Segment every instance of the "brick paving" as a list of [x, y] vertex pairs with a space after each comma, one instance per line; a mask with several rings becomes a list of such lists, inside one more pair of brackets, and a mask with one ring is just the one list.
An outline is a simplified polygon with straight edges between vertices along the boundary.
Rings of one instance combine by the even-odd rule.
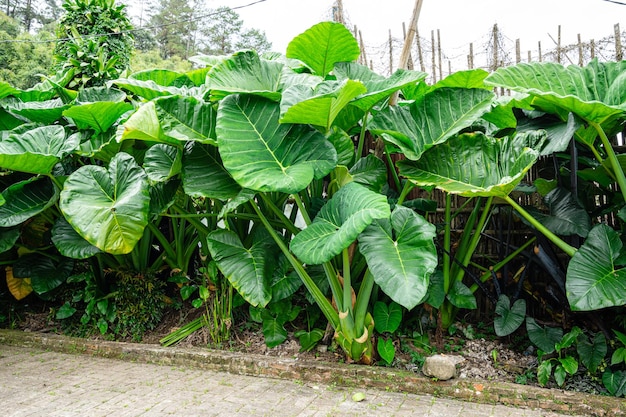
[[[349, 388], [288, 380], [239, 375], [179, 366], [159, 365], [104, 358], [90, 355], [61, 353], [35, 348], [0, 345], [0, 410], [3, 416], [22, 417], [47, 416], [62, 417], [201, 416], [267, 416], [276, 417], [299, 416], [360, 416], [499, 417], [557, 417], [562, 415], [553, 412], [474, 403], [423, 395], [408, 394], [370, 389]], [[362, 393], [366, 399], [358, 402], [353, 400], [354, 393]]]

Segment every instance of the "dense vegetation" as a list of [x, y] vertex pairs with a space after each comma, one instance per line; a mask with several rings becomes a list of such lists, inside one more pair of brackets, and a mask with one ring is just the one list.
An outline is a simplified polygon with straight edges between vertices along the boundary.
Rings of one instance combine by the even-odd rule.
[[[626, 117], [626, 62], [592, 62], [585, 68], [548, 63], [520, 64], [489, 74], [481, 69], [455, 73], [433, 85], [425, 84], [426, 73], [401, 69], [386, 78], [355, 62], [360, 54], [358, 43], [343, 25], [324, 21], [293, 39], [284, 55], [250, 50], [192, 57], [196, 67], [184, 72], [161, 69], [133, 72], [104, 63], [105, 75], [96, 85], [78, 73], [74, 62], [30, 89], [0, 81], [0, 258], [8, 286], [0, 288], [3, 303], [2, 320], [11, 324], [20, 305], [9, 299], [44, 299], [67, 332], [86, 335], [92, 332], [137, 339], [160, 320], [165, 309], [189, 305], [202, 310], [203, 315], [163, 341], [171, 345], [199, 327], [208, 327], [212, 344], [226, 343], [235, 319], [259, 323], [268, 346], [280, 345], [294, 327], [303, 349], [311, 349], [322, 339], [327, 323], [334, 329], [334, 342], [352, 362], [392, 364], [399, 333], [435, 344], [455, 327], [462, 312], [491, 309], [486, 318], [499, 338], [521, 333], [538, 348], [537, 381], [562, 385], [567, 377], [582, 371], [599, 376], [610, 394], [625, 395], [626, 337], [625, 333], [626, 273], [622, 239], [626, 185], [622, 160], [610, 138], [622, 131]], [[501, 250], [478, 258], [477, 251], [484, 240], [495, 240]], [[110, 1], [86, 0], [83, 4], [116, 7]], [[498, 97], [493, 87], [503, 87], [517, 94]], [[487, 233], [488, 226], [500, 222], [500, 233]], [[124, 48], [111, 51], [111, 56], [128, 54]], [[532, 182], [527, 173], [539, 167]], [[524, 238], [513, 243], [513, 232]]]

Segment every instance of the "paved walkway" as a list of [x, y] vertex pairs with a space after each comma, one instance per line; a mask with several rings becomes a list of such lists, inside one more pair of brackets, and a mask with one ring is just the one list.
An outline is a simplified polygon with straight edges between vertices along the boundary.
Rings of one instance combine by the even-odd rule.
[[[362, 416], [521, 417], [556, 417], [561, 415], [545, 411], [511, 408], [500, 405], [477, 404], [433, 397], [372, 390], [349, 389], [333, 386], [320, 386], [289, 381], [245, 376], [168, 366], [134, 363], [79, 354], [66, 354], [29, 348], [0, 345], [0, 408], [3, 416], [78, 416], [82, 417], [101, 416], [119, 417], [134, 416], [267, 416], [275, 417], [290, 416]], [[365, 400], [358, 402], [353, 400], [354, 393], [363, 393]]]

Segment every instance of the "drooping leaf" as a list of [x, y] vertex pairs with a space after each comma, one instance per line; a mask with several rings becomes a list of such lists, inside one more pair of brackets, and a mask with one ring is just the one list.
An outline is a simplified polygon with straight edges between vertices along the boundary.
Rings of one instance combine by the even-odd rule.
[[562, 152], [567, 149], [575, 133], [581, 126], [580, 120], [578, 120], [570, 113], [566, 122], [562, 121], [556, 118], [552, 115], [544, 115], [540, 117], [530, 118], [523, 118], [517, 122], [517, 132], [535, 131], [539, 129], [546, 131], [547, 135], [546, 139], [538, 150], [541, 156], [546, 156], [558, 152]]
[[215, 230], [208, 235], [207, 240], [209, 250], [219, 269], [244, 299], [253, 306], [266, 306], [271, 299], [271, 270], [273, 266], [272, 253], [273, 243], [268, 235], [256, 234], [251, 248], [246, 248], [234, 232], [226, 230]]
[[124, 130], [119, 140], [136, 139], [159, 142], [182, 147], [186, 141], [195, 141], [215, 145], [215, 121], [216, 113], [212, 105], [201, 101], [193, 97], [173, 96], [155, 99], [143, 105], [124, 123]]
[[16, 300], [21, 300], [28, 296], [33, 290], [30, 278], [18, 278], [13, 275], [13, 268], [8, 265], [5, 269], [6, 281], [8, 289]]
[[290, 265], [286, 257], [281, 254], [274, 269], [271, 283], [272, 299], [273, 302], [279, 301], [287, 298], [294, 294], [303, 284], [302, 280], [294, 273], [290, 273], [289, 267]]
[[309, 351], [314, 348], [317, 344], [322, 339], [324, 335], [324, 331], [321, 329], [315, 328], [310, 331], [300, 330], [294, 333], [294, 336], [298, 338], [300, 345], [300, 352], [304, 352]]
[[356, 183], [352, 182], [343, 187], [326, 203], [310, 225], [295, 236], [291, 243], [291, 249], [299, 259], [308, 264], [322, 264], [340, 253], [351, 244], [364, 229], [375, 219], [385, 218], [390, 216], [389, 206], [384, 196], [373, 192]]
[[258, 191], [276, 191], [292, 193], [302, 190], [315, 178], [320, 178], [328, 174], [335, 165], [337, 156], [333, 146], [323, 135], [309, 126], [278, 124], [279, 105], [265, 99], [252, 96], [230, 95], [221, 101], [218, 113], [216, 129], [220, 153], [225, 167], [236, 181], [243, 187]]
[[141, 97], [148, 101], [159, 97], [175, 95], [188, 95], [189, 92], [182, 88], [171, 86], [163, 86], [158, 84], [153, 80], [141, 80], [129, 78], [127, 79], [120, 78], [111, 82], [119, 88]]
[[626, 61], [614, 62], [600, 62], [595, 58], [585, 68], [574, 65], [564, 66], [560, 64], [550, 62], [534, 63], [522, 63], [512, 66], [500, 68], [488, 76], [485, 81], [489, 85], [504, 87], [512, 90], [530, 94], [541, 100], [535, 100], [534, 104], [547, 111], [557, 114], [571, 112], [587, 120], [602, 124], [623, 113], [626, 109], [626, 79], [623, 75], [626, 71]]
[[22, 132], [11, 132], [6, 139], [0, 141], [0, 167], [7, 169], [36, 174], [49, 174], [54, 166], [58, 162], [66, 155], [78, 148], [78, 137], [74, 136], [67, 137], [64, 128], [58, 125], [49, 125], [26, 130]]
[[374, 306], [373, 315], [376, 331], [380, 333], [394, 333], [398, 328], [402, 320], [402, 310], [399, 304], [392, 302], [388, 305], [381, 301], [377, 301]]
[[100, 249], [99, 249], [88, 242], [74, 230], [70, 224], [62, 217], [59, 217], [53, 226], [51, 239], [56, 247], [63, 256], [76, 259], [86, 259], [100, 252]]
[[511, 306], [510, 300], [507, 295], [501, 294], [495, 308], [496, 317], [494, 319], [494, 327], [496, 335], [500, 337], [506, 336], [512, 333], [518, 329], [524, 321], [526, 314], [526, 303], [524, 299], [519, 299]]
[[345, 79], [358, 80], [366, 87], [366, 92], [358, 96], [351, 104], [364, 111], [369, 111], [376, 104], [388, 97], [395, 92], [405, 87], [416, 84], [426, 78], [427, 74], [423, 72], [410, 70], [398, 69], [391, 76], [387, 78], [377, 74], [368, 67], [354, 62], [340, 62], [335, 65], [333, 72], [339, 80]]
[[551, 327], [542, 327], [531, 317], [526, 317], [526, 327], [529, 338], [531, 342], [545, 353], [548, 354], [554, 352], [556, 344], [560, 341], [563, 336], [563, 331], [561, 328]]
[[263, 320], [262, 325], [262, 329], [266, 346], [269, 348], [275, 347], [283, 343], [287, 338], [288, 334], [282, 322], [276, 318], [272, 317]]
[[274, 101], [279, 101], [281, 96], [280, 87], [281, 76], [284, 65], [280, 62], [261, 59], [254, 50], [239, 51], [212, 67], [207, 76], [207, 86], [211, 94], [220, 98], [232, 93], [244, 93], [258, 95]]
[[210, 145], [195, 144], [192, 146], [188, 146], [185, 150], [182, 162], [182, 170], [183, 188], [187, 194], [196, 197], [205, 197], [226, 200], [235, 197], [241, 190], [241, 186], [235, 181], [224, 167], [217, 148]]
[[143, 167], [150, 180], [154, 182], [163, 182], [180, 173], [182, 165], [182, 149], [164, 144], [155, 144], [147, 150], [144, 159], [144, 163]]
[[3, 104], [3, 105], [10, 113], [21, 116], [33, 122], [51, 125], [62, 118], [62, 113], [72, 105], [63, 103], [61, 99], [57, 99], [42, 101], [23, 102], [17, 99], [10, 100], [6, 99]]
[[619, 371], [613, 372], [608, 368], [603, 374], [602, 378], [603, 384], [612, 395], [617, 397], [626, 396], [626, 371]]
[[0, 207], [0, 227], [9, 227], [16, 226], [40, 213], [57, 202], [59, 195], [59, 191], [49, 178], [45, 177], [33, 177], [31, 179], [12, 184], [2, 192], [2, 196], [5, 201]]
[[141, 81], [153, 81], [158, 85], [166, 87], [191, 87], [194, 85], [186, 75], [176, 71], [165, 69], [151, 69], [149, 70], [139, 71], [130, 75], [130, 79]]
[[349, 166], [354, 159], [355, 151], [355, 147], [351, 137], [347, 133], [341, 129], [333, 128], [328, 136], [328, 140], [332, 143], [335, 148], [337, 155], [337, 164], [340, 165]]
[[11, 95], [15, 95], [19, 93], [21, 91], [13, 87], [8, 83], [3, 81], [0, 81], [0, 99], [7, 97]]
[[106, 131], [125, 113], [133, 109], [132, 104], [125, 102], [126, 94], [119, 90], [102, 87], [94, 87], [81, 90], [79, 93], [73, 106], [64, 111], [63, 115], [72, 119], [79, 129], [92, 129], [97, 133]]
[[301, 34], [295, 37], [287, 46], [286, 55], [289, 58], [294, 58], [303, 62], [312, 70], [314, 74], [324, 77], [330, 73], [337, 62], [347, 62], [354, 61], [360, 56], [360, 49], [358, 43], [352, 34], [343, 24], [331, 22], [322, 22], [313, 26]]
[[337, 181], [341, 186], [353, 181], [365, 186], [376, 192], [382, 192], [383, 187], [387, 184], [387, 167], [384, 162], [372, 154], [370, 154], [358, 160], [349, 170], [345, 167], [338, 166], [335, 172]]
[[433, 239], [436, 235], [435, 226], [409, 208], [397, 206], [391, 215], [391, 220], [383, 219], [373, 222], [359, 237], [359, 249], [366, 259], [375, 281], [390, 298], [399, 304], [410, 310], [425, 299], [429, 284], [429, 278], [437, 266], [437, 254]]
[[441, 88], [429, 93], [422, 99], [409, 106], [390, 106], [375, 115], [368, 127], [372, 133], [380, 135], [387, 141], [398, 147], [409, 160], [418, 160], [425, 151], [438, 144], [443, 143], [478, 120], [489, 109], [494, 96], [492, 92], [481, 89]]
[[64, 258], [57, 260], [47, 257], [42, 257], [35, 254], [29, 254], [19, 258], [13, 265], [13, 272], [16, 277], [30, 278], [32, 288], [38, 294], [44, 294], [49, 292], [62, 285], [71, 274], [75, 263], [72, 259]]
[[538, 153], [532, 149], [518, 147], [508, 138], [491, 138], [479, 132], [471, 134], [461, 134], [429, 150], [417, 161], [399, 161], [400, 173], [416, 184], [422, 186], [434, 186], [447, 192], [464, 196], [495, 196], [506, 197], [522, 179], [538, 158]]
[[582, 237], [586, 237], [591, 227], [591, 220], [587, 212], [576, 200], [572, 193], [566, 189], [558, 187], [549, 192], [544, 198], [544, 202], [548, 210], [547, 213], [539, 210], [534, 207], [528, 207], [527, 211], [549, 230], [559, 235], [567, 236], [576, 234]]
[[618, 233], [605, 224], [597, 224], [589, 233], [586, 240], [574, 255], [567, 266], [566, 285], [567, 296], [571, 309], [575, 311], [587, 311], [626, 304], [626, 268], [617, 268], [614, 262], [619, 256], [623, 244]]
[[329, 131], [335, 119], [342, 109], [346, 107], [351, 100], [367, 91], [364, 85], [359, 81], [347, 79], [343, 81], [323, 81], [313, 89], [307, 86], [295, 85], [285, 90], [281, 102], [281, 123], [290, 123], [309, 124], [322, 127], [325, 131]]
[[150, 200], [147, 176], [130, 155], [120, 152], [112, 160], [108, 168], [91, 165], [83, 166], [69, 176], [61, 193], [60, 208], [70, 224], [84, 239], [104, 252], [115, 254], [129, 253], [142, 236], [148, 221]]
[[157, 218], [176, 202], [177, 193], [179, 190], [182, 182], [176, 177], [165, 182], [161, 182], [151, 185], [149, 190], [150, 200], [150, 207], [149, 212], [152, 219]]

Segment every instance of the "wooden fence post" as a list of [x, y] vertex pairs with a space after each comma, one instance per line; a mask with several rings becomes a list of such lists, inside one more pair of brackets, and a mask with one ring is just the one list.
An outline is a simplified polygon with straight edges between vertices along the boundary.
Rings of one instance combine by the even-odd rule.
[[621, 36], [619, 23], [618, 23], [614, 25], [615, 40], [616, 54], [615, 56], [617, 62], [623, 60], [622, 46], [621, 41]]

